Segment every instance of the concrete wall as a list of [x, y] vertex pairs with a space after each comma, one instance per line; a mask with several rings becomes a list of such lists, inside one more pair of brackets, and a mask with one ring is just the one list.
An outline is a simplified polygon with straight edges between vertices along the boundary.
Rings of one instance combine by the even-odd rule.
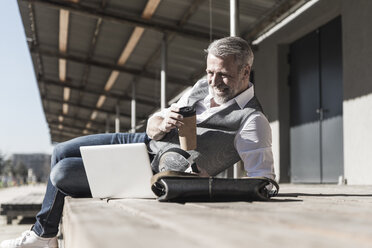
[[343, 46], [343, 70], [344, 92], [343, 112], [344, 114], [344, 160], [345, 176], [349, 184], [372, 184], [372, 90], [372, 29], [370, 26], [372, 22], [372, 1], [365, 0], [361, 1], [350, 1], [344, 0], [342, 6]]
[[276, 169], [280, 171], [281, 182], [289, 182], [290, 151], [289, 146], [289, 90], [288, 83], [289, 67], [287, 61], [288, 45], [294, 41], [341, 15], [342, 22], [343, 65], [344, 101], [343, 105], [344, 131], [344, 172], [349, 184], [372, 184], [372, 159], [371, 155], [372, 147], [372, 130], [368, 127], [372, 120], [372, 30], [369, 26], [372, 21], [372, 1], [366, 0], [351, 1], [347, 0], [321, 0], [301, 15], [258, 45], [255, 49], [255, 63], [253, 68], [255, 72], [255, 85], [257, 94], [260, 100], [272, 126], [273, 136], [273, 147]]
[[[274, 162], [275, 169], [276, 175], [276, 180], [279, 181], [280, 179], [280, 163], [276, 162], [280, 160], [279, 133], [278, 106], [278, 96], [276, 87], [273, 87], [273, 82], [276, 82], [277, 76], [276, 63], [266, 63], [266, 61], [255, 55], [256, 58], [254, 63], [253, 68], [255, 75], [255, 91], [258, 98], [263, 105], [264, 112], [268, 119], [270, 123], [272, 131], [272, 143]], [[270, 47], [265, 51], [268, 56], [267, 58], [270, 60], [276, 60], [277, 54], [273, 47]], [[260, 79], [262, 74], [266, 76], [265, 80]], [[260, 51], [255, 51], [254, 54], [259, 54]]]

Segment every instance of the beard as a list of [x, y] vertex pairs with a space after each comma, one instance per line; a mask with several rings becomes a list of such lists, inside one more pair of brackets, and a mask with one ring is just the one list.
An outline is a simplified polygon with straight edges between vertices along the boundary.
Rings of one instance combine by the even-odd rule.
[[233, 98], [234, 98], [234, 91], [231, 87], [224, 85], [216, 87], [209, 86], [209, 89], [214, 100], [218, 105], [221, 105], [227, 102]]

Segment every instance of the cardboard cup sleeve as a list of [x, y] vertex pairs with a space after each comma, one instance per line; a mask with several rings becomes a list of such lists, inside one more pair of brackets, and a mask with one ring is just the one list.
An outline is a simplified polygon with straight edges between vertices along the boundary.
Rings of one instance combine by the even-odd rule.
[[184, 108], [180, 108], [179, 114], [183, 115], [183, 119], [184, 125], [178, 128], [179, 138], [181, 149], [185, 150], [185, 151], [189, 150], [193, 150], [197, 148], [197, 144], [196, 125], [196, 113], [195, 108], [191, 107], [182, 107]]

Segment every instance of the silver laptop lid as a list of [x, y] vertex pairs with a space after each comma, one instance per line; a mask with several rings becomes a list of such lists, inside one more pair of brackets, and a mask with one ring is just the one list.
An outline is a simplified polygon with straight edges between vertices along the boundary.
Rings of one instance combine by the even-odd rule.
[[152, 176], [152, 172], [145, 143], [136, 143], [134, 144], [100, 145], [98, 146], [82, 146], [80, 149], [90, 188], [93, 197], [98, 198], [156, 198], [151, 189], [150, 181]]

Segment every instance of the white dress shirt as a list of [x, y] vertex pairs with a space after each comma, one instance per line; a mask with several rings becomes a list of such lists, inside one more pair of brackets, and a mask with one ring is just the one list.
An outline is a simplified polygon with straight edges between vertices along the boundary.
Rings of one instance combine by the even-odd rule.
[[[259, 176], [275, 179], [274, 167], [273, 162], [271, 129], [267, 119], [260, 111], [254, 111], [248, 118], [245, 123], [238, 132], [234, 140], [234, 145], [242, 161], [243, 161], [247, 177], [261, 177]], [[196, 110], [196, 117], [197, 123], [204, 121], [212, 115], [226, 108], [235, 102], [236, 102], [241, 109], [251, 100], [254, 95], [254, 86], [250, 83], [249, 88], [234, 98], [223, 104], [217, 107], [210, 107], [212, 98], [211, 94], [210, 94], [202, 100], [198, 101], [195, 106]], [[183, 95], [177, 103], [177, 107], [183, 107], [187, 105], [187, 100], [191, 92], [191, 89]], [[164, 112], [163, 111], [154, 115], [164, 116]]]

